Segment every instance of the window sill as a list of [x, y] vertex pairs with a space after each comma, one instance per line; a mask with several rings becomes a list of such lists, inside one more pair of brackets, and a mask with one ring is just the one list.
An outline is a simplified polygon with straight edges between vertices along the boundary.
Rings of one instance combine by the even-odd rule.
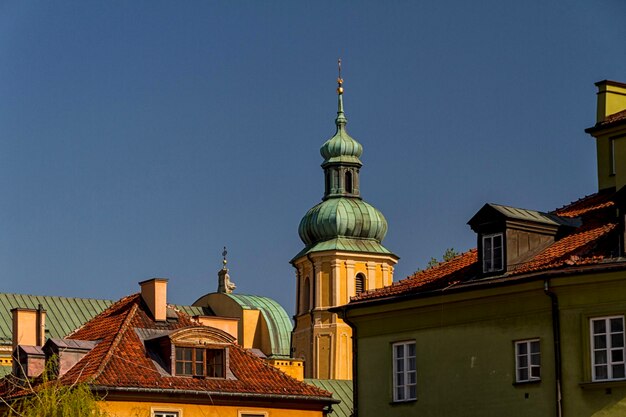
[[626, 387], [626, 379], [622, 379], [620, 380], [605, 380], [601, 381], [583, 382], [579, 383], [579, 386], [583, 389], [589, 390], [600, 389], [604, 389], [616, 387]]
[[417, 399], [410, 399], [412, 400], [395, 401], [391, 401], [389, 404], [392, 406], [400, 406], [405, 405], [412, 404], [417, 402]]
[[514, 382], [511, 384], [514, 386], [526, 386], [530, 385], [539, 384], [541, 381], [541, 379], [533, 379], [533, 380]]

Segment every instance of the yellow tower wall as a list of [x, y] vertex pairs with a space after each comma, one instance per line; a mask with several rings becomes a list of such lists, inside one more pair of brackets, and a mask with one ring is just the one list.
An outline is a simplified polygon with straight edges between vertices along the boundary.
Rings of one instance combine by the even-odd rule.
[[[356, 293], [355, 279], [358, 273], [365, 277], [365, 291], [390, 285], [393, 280], [393, 269], [397, 261], [395, 255], [385, 255], [329, 251], [311, 254], [296, 260], [293, 264], [297, 270], [298, 284], [298, 299], [292, 343], [294, 350], [294, 357], [305, 360], [304, 376], [308, 378], [331, 379], [352, 379], [352, 329], [334, 313], [328, 312], [330, 308], [347, 304]], [[308, 288], [305, 283], [308, 278], [309, 284]]]

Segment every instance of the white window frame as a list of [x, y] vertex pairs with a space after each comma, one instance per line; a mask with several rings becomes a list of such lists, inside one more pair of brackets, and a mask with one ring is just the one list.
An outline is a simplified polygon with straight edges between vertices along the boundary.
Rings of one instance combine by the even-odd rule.
[[[515, 342], [515, 379], [517, 383], [532, 382], [536, 382], [541, 380], [541, 353], [540, 338], [535, 338], [533, 339], [521, 340]], [[522, 377], [520, 374], [524, 369], [526, 372], [526, 378]], [[532, 347], [537, 346], [537, 351], [533, 352]], [[526, 352], [522, 352], [523, 349]]]
[[[397, 342], [392, 344], [393, 370], [392, 380], [393, 394], [393, 402], [402, 402], [413, 401], [417, 399], [417, 392], [416, 388], [417, 384], [416, 363], [416, 342], [414, 340], [410, 341]], [[398, 347], [402, 346], [402, 356], [398, 355]], [[413, 355], [409, 354], [409, 347], [412, 347]]]
[[[482, 235], [482, 269], [484, 273], [493, 272], [504, 271], [504, 233], [493, 233], [495, 234]], [[500, 247], [500, 263], [501, 263], [499, 268], [494, 267], [494, 249], [493, 241], [495, 237], [500, 237], [501, 242]], [[489, 260], [491, 265], [488, 269], [486, 266], [486, 258], [485, 243], [487, 240], [491, 241], [491, 251]]]
[[[626, 348], [624, 315], [614, 315], [610, 316], [589, 318], [591, 368], [592, 381], [599, 381], [622, 380], [626, 380]], [[604, 322], [604, 332], [595, 332], [595, 323]], [[613, 322], [621, 323], [621, 330], [613, 331], [611, 326]], [[598, 376], [597, 370], [605, 366], [605, 375]], [[597, 360], [604, 354], [604, 363]], [[621, 372], [615, 371], [621, 368]], [[614, 376], [617, 372], [618, 376]]]
[[170, 409], [157, 408], [151, 410], [151, 416], [154, 417], [182, 417], [182, 411], [179, 409], [170, 410]]

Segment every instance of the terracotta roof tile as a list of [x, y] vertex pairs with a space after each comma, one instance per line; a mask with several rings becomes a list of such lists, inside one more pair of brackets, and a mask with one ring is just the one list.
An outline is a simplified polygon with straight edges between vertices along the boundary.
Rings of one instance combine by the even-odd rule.
[[459, 279], [477, 262], [477, 250], [473, 249], [469, 251], [459, 255], [448, 261], [440, 263], [430, 268], [415, 273], [407, 278], [394, 283], [390, 286], [376, 290], [372, 290], [362, 293], [351, 300], [358, 301], [391, 296], [410, 292], [416, 289], [423, 289], [430, 284], [436, 283], [440, 285], [443, 280], [447, 286], [453, 284]]
[[517, 275], [533, 271], [556, 268], [565, 265], [571, 265], [583, 263], [596, 262], [602, 259], [602, 255], [594, 253], [593, 249], [600, 239], [608, 235], [617, 225], [609, 222], [608, 224], [592, 225], [584, 227], [580, 230], [555, 242], [535, 256], [529, 261], [519, 265], [512, 270], [510, 275]]
[[[615, 207], [615, 192], [611, 189], [590, 195], [557, 210], [551, 213], [564, 217], [579, 217], [584, 218], [583, 225], [570, 234], [556, 241], [526, 262], [509, 269], [507, 273], [497, 277], [499, 280], [534, 272], [602, 262], [605, 249], [602, 245], [606, 237], [616, 230], [617, 223], [607, 222], [605, 209]], [[477, 250], [473, 249], [446, 262], [441, 263], [433, 267], [416, 273], [387, 287], [362, 293], [358, 296], [352, 298], [352, 302], [358, 302], [423, 292], [468, 284], [480, 276], [480, 267], [477, 257]]]
[[554, 210], [552, 213], [562, 217], [578, 217], [603, 209], [615, 206], [614, 197], [615, 193], [612, 189], [608, 189], [584, 197], [561, 208]]
[[69, 338], [84, 340], [99, 340], [98, 344], [69, 371], [61, 378], [61, 382], [70, 384], [79, 381], [89, 381], [94, 385], [112, 388], [117, 387], [127, 387], [151, 389], [160, 388], [203, 391], [207, 392], [248, 393], [271, 395], [289, 395], [330, 399], [331, 393], [289, 377], [263, 360], [234, 344], [229, 346], [229, 361], [230, 369], [236, 379], [207, 378], [203, 379], [169, 376], [163, 376], [146, 353], [144, 344], [135, 331], [134, 328], [172, 330], [199, 325], [184, 313], [177, 310], [178, 320], [163, 323], [152, 320], [138, 293], [117, 302], [70, 335]]

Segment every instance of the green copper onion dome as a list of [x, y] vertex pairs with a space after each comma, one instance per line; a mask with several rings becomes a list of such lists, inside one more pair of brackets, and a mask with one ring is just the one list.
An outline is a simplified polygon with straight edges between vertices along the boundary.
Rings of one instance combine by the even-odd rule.
[[[345, 127], [347, 122], [343, 109], [343, 104], [342, 93], [339, 93], [337, 117], [335, 121], [337, 128], [335, 135], [323, 144], [320, 150], [321, 155], [324, 159], [322, 166], [332, 163], [350, 163], [358, 165], [360, 167], [362, 164], [359, 158], [363, 150], [362, 145], [349, 135]], [[343, 93], [342, 87], [338, 87], [340, 88]]]
[[310, 209], [302, 219], [299, 226], [299, 236], [306, 245], [311, 245], [315, 243], [338, 237], [343, 237], [365, 239], [374, 239], [380, 243], [385, 237], [387, 230], [387, 223], [382, 213], [369, 204], [358, 198], [332, 198], [324, 201]]
[[324, 159], [322, 166], [325, 174], [325, 190], [323, 201], [310, 209], [302, 219], [299, 226], [299, 235], [307, 247], [304, 251], [316, 251], [329, 246], [321, 243], [339, 239], [344, 244], [356, 251], [371, 251], [373, 247], [378, 252], [389, 252], [380, 245], [387, 232], [387, 223], [381, 212], [361, 199], [359, 173], [362, 164], [359, 158], [363, 150], [362, 145], [348, 135], [345, 127], [347, 123], [343, 107], [343, 81], [340, 76], [338, 80], [338, 110], [335, 122], [337, 129], [335, 135], [323, 144], [320, 151]]

